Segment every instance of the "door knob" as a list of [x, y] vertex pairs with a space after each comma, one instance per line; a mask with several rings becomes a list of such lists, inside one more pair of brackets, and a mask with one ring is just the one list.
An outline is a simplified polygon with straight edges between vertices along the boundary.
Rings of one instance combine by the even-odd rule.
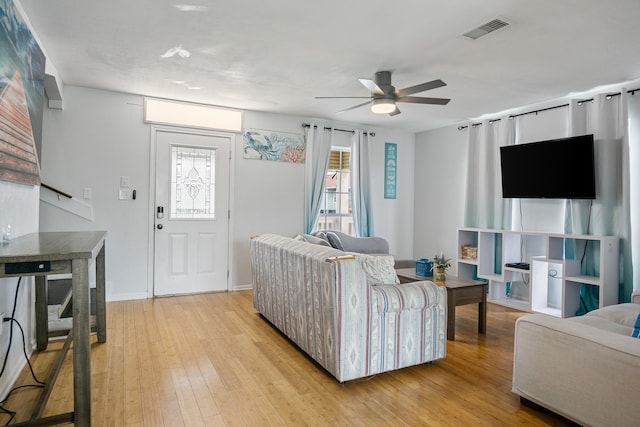
[[157, 227], [157, 229], [161, 230], [163, 229], [163, 225], [162, 224], [158, 224]]

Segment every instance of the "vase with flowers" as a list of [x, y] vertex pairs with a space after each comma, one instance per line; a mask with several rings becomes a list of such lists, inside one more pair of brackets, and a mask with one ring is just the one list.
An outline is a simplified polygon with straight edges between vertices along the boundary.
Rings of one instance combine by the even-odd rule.
[[451, 265], [451, 259], [445, 258], [444, 253], [442, 251], [439, 255], [435, 255], [433, 261], [433, 269], [435, 273], [434, 281], [438, 282], [442, 282], [446, 281], [446, 271]]

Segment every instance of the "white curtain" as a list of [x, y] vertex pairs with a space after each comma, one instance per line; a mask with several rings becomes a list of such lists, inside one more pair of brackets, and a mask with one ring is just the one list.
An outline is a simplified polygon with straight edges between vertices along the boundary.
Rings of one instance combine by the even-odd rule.
[[511, 145], [515, 143], [515, 126], [514, 121], [505, 116], [501, 120], [491, 121], [484, 121], [477, 125], [470, 125], [468, 131], [468, 141], [467, 176], [465, 200], [465, 213], [464, 218], [465, 226], [470, 227], [501, 229], [511, 229], [511, 199], [503, 199], [502, 194], [500, 159], [500, 146]]
[[[571, 101], [570, 106], [569, 128], [571, 136], [590, 134], [594, 134], [594, 146], [596, 162], [596, 199], [592, 201], [576, 200], [567, 200], [565, 204], [565, 233], [581, 234], [612, 235], [620, 236], [620, 283], [619, 300], [629, 301], [632, 287], [633, 275], [631, 255], [629, 148], [626, 93], [623, 89], [620, 95], [610, 97], [605, 94], [595, 95], [592, 102]], [[586, 274], [598, 274], [599, 266], [597, 261], [600, 248], [588, 247], [569, 247], [565, 248], [568, 256], [572, 255], [581, 260], [582, 272]], [[591, 286], [583, 286], [581, 290], [581, 306], [578, 315], [598, 307], [598, 288]]]
[[322, 126], [315, 126], [312, 122], [306, 130], [305, 188], [304, 223], [305, 233], [309, 233], [313, 232], [317, 224], [325, 189], [325, 183], [332, 142], [333, 129], [326, 129]]
[[369, 156], [368, 149], [369, 142], [368, 133], [359, 130], [354, 132], [351, 143], [351, 154], [350, 158], [351, 180], [352, 213], [356, 235], [359, 237], [368, 237], [374, 235], [371, 200]]
[[640, 197], [637, 196], [640, 194], [640, 92], [633, 92], [627, 97], [628, 103], [629, 131], [629, 161], [628, 165], [629, 197], [630, 204], [629, 208], [630, 212], [630, 220], [631, 234], [630, 239], [632, 272], [634, 273], [633, 282], [633, 290], [640, 290], [640, 280], [634, 279], [640, 271]]

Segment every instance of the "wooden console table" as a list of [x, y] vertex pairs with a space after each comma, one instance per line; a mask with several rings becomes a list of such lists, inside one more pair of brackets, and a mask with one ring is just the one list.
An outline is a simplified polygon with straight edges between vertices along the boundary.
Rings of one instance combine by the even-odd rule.
[[[98, 342], [106, 342], [105, 241], [106, 231], [89, 231], [85, 232], [46, 232], [27, 234], [0, 245], [0, 277], [35, 276], [35, 287], [36, 295], [35, 308], [37, 349], [41, 351], [47, 349], [48, 339], [48, 317], [46, 275], [72, 273], [73, 314], [73, 328], [69, 335], [73, 337], [73, 360], [74, 412], [44, 418], [40, 418], [41, 413], [53, 385], [48, 379], [41, 399], [29, 422], [19, 424], [51, 425], [63, 422], [72, 422], [77, 426], [91, 426], [90, 328], [89, 265], [95, 259], [96, 277], [96, 329]], [[56, 372], [50, 375], [51, 381], [55, 381]]]
[[[486, 314], [487, 308], [486, 295], [487, 283], [480, 281], [459, 278], [454, 276], [447, 276], [446, 281], [436, 283], [445, 285], [447, 292], [447, 340], [455, 340], [455, 318], [456, 306], [474, 303], [478, 303], [478, 333], [486, 333]], [[433, 277], [421, 276], [415, 275], [415, 268], [396, 269], [398, 277], [402, 283], [427, 280], [434, 281]]]

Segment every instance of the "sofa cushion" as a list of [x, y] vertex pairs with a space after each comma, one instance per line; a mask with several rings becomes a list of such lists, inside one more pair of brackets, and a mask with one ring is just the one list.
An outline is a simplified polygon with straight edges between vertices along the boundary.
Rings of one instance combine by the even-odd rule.
[[340, 238], [336, 233], [332, 232], [326, 232], [326, 235], [329, 242], [331, 246], [337, 249], [345, 251], [344, 247]]
[[327, 240], [308, 234], [298, 234], [294, 239], [299, 241], [303, 241], [308, 243], [331, 247], [331, 246]]
[[368, 280], [371, 285], [391, 285], [400, 283], [394, 267], [395, 261], [393, 256], [389, 255], [378, 255], [354, 254], [355, 258], [361, 265], [367, 276]]
[[319, 231], [312, 233], [312, 236], [319, 238], [325, 241], [328, 245], [332, 247], [328, 239], [326, 232], [322, 231]]
[[628, 328], [634, 328], [636, 320], [640, 312], [640, 304], [624, 303], [604, 307], [587, 313], [585, 316], [596, 316], [610, 321], [624, 326]]
[[355, 237], [336, 230], [326, 230], [325, 232], [332, 247], [348, 252], [353, 252], [365, 254], [389, 254], [389, 245], [385, 238], [377, 237]]
[[631, 335], [632, 328], [616, 322], [611, 321], [602, 317], [596, 316], [589, 316], [585, 315], [585, 316], [572, 317], [567, 319], [568, 322], [577, 323], [595, 328], [599, 331], [593, 331], [601, 334], [606, 332], [610, 333], [627, 336]]

